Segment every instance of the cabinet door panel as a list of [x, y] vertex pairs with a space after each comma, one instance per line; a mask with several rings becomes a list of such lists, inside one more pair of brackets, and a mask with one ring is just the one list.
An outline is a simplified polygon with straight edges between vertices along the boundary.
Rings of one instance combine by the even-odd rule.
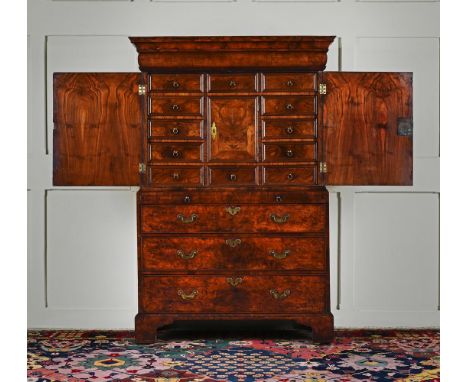
[[63, 186], [130, 186], [139, 184], [138, 166], [141, 159], [141, 133], [143, 116], [138, 88], [141, 78], [141, 73], [55, 73], [54, 78], [54, 161], [53, 184]]
[[254, 162], [256, 158], [257, 104], [256, 97], [210, 97], [209, 100], [210, 152], [210, 160], [215, 161], [243, 161]]
[[412, 73], [372, 73], [324, 72], [323, 76], [327, 89], [327, 94], [322, 96], [323, 106], [323, 129], [325, 160], [327, 164], [326, 185], [412, 185]]

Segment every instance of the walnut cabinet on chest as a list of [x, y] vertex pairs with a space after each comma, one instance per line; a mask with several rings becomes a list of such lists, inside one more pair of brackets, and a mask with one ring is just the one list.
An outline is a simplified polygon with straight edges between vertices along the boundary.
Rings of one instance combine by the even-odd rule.
[[327, 185], [407, 185], [412, 183], [412, 77], [410, 73], [352, 73], [324, 71], [328, 48], [334, 37], [158, 37], [130, 38], [138, 50], [141, 73], [55, 73], [54, 81], [54, 184], [65, 186], [141, 186], [137, 196], [139, 309], [136, 319], [136, 338], [139, 343], [152, 342], [159, 327], [181, 320], [202, 319], [287, 319], [311, 327], [317, 341], [327, 342], [333, 337], [333, 317], [330, 311], [328, 211]]

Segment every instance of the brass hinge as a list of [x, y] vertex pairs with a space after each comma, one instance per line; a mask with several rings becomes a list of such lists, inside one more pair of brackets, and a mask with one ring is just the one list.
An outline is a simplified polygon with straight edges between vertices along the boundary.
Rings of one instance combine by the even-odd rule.
[[320, 173], [327, 173], [327, 163], [325, 162], [320, 162], [320, 163], [319, 167]]
[[142, 84], [139, 84], [138, 87], [138, 95], [145, 95], [146, 93], [146, 85]]
[[144, 163], [139, 163], [139, 173], [142, 174], [146, 173], [146, 164]]
[[319, 94], [324, 95], [327, 93], [327, 88], [325, 83], [320, 83], [319, 86]]

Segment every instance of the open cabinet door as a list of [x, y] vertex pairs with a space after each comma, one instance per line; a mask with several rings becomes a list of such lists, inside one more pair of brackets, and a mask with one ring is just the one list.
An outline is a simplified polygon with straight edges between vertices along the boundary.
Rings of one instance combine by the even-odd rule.
[[138, 86], [141, 82], [142, 73], [54, 73], [54, 143], [53, 184], [59, 186], [131, 186], [140, 184], [139, 165], [141, 158], [142, 146], [141, 137], [143, 118], [143, 101], [138, 92]]
[[412, 73], [323, 72], [323, 81], [326, 85], [326, 94], [322, 96], [322, 112], [324, 147], [324, 160], [327, 166], [325, 177], [325, 185], [412, 185], [412, 149], [413, 145], [412, 108]]

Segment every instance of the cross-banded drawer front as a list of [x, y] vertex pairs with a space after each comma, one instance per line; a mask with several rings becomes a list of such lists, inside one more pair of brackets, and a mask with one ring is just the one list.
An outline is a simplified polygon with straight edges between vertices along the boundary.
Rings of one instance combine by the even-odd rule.
[[203, 167], [163, 167], [149, 166], [149, 185], [152, 186], [198, 186], [203, 185]]
[[174, 97], [154, 96], [150, 98], [150, 116], [197, 116], [201, 117], [203, 114], [203, 97]]
[[316, 160], [316, 143], [304, 144], [296, 144], [284, 143], [282, 144], [263, 144], [263, 155], [264, 161], [271, 162], [291, 162], [295, 161], [304, 162], [304, 161], [309, 162]]
[[316, 138], [315, 120], [311, 118], [303, 120], [285, 119], [271, 119], [263, 121], [262, 132], [263, 139], [312, 139]]
[[311, 313], [324, 311], [326, 304], [327, 283], [325, 278], [321, 276], [262, 276], [246, 275], [236, 272], [229, 276], [194, 275], [174, 276], [142, 276], [142, 287], [145, 292], [141, 295], [142, 307], [145, 312], [163, 313], [196, 313], [200, 312], [221, 313], [266, 313]]
[[296, 185], [300, 184], [305, 185], [316, 184], [317, 172], [316, 167], [309, 166], [311, 167], [264, 167], [263, 172], [263, 183], [267, 185]]
[[147, 272], [217, 271], [248, 270], [257, 271], [285, 270], [290, 271], [315, 271], [324, 272], [326, 268], [326, 238], [322, 237], [256, 237], [232, 234], [234, 235], [183, 237], [163, 237], [151, 236], [142, 238], [142, 267]]
[[209, 92], [227, 92], [231, 93], [240, 92], [252, 92], [256, 91], [256, 74], [211, 74], [209, 77]]
[[192, 143], [149, 143], [149, 162], [182, 162], [186, 161], [201, 162], [203, 155], [203, 144], [198, 142]]
[[316, 102], [314, 97], [308, 96], [280, 96], [276, 97], [272, 96], [262, 97], [262, 114], [266, 116], [277, 116], [300, 115], [314, 115], [316, 112]]
[[327, 221], [327, 211], [325, 205], [317, 204], [300, 205], [296, 204], [288, 205], [227, 205], [223, 206], [191, 205], [175, 205], [141, 206], [141, 228], [143, 233], [211, 233], [222, 232], [257, 233], [261, 232], [282, 233], [290, 233], [325, 232]]
[[198, 139], [202, 138], [203, 130], [202, 131], [203, 124], [203, 120], [170, 120], [154, 119], [149, 121], [149, 132], [148, 137], [150, 140], [155, 139], [171, 139], [175, 140], [184, 139]]
[[313, 92], [316, 87], [316, 75], [313, 73], [283, 73], [281, 74], [264, 74], [262, 77], [262, 90], [268, 92]]
[[150, 88], [151, 93], [152, 92], [183, 93], [188, 92], [203, 92], [203, 75], [197, 74], [151, 74], [149, 78]]
[[213, 167], [209, 169], [209, 177], [210, 185], [228, 186], [239, 185], [253, 185], [257, 184], [257, 171], [256, 167], [250, 167]]

